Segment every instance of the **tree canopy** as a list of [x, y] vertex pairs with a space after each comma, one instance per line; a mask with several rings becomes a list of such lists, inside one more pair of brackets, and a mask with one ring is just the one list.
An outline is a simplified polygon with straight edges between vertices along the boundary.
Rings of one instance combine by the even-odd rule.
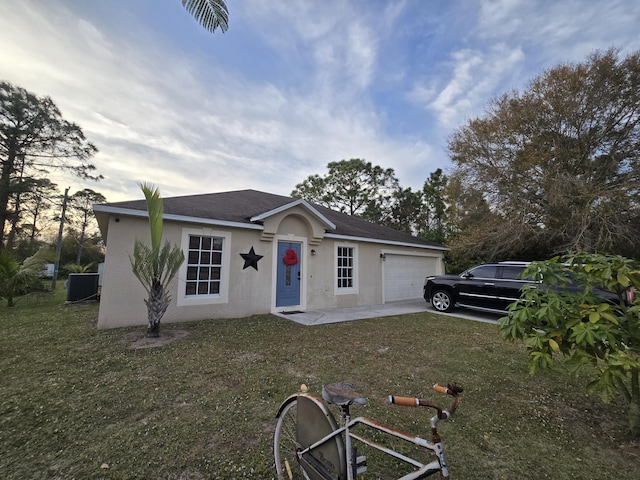
[[81, 128], [75, 124], [64, 120], [59, 110], [49, 97], [39, 97], [23, 89], [6, 82], [0, 82], [0, 243], [5, 244], [5, 223], [10, 222], [15, 226], [17, 217], [21, 214], [22, 196], [41, 187], [52, 170], [59, 169], [67, 170], [81, 178], [96, 180], [101, 179], [102, 175], [95, 175], [96, 167], [88, 161], [97, 152], [97, 148], [86, 140]]
[[297, 184], [290, 196], [301, 198], [347, 214], [361, 217], [374, 222], [385, 223], [394, 192], [399, 188], [398, 181], [393, 170], [375, 166], [361, 158], [331, 162], [327, 166], [328, 172], [323, 178], [316, 174], [310, 176], [301, 183]]
[[70, 196], [67, 213], [67, 220], [73, 228], [69, 232], [76, 238], [77, 248], [76, 264], [81, 265], [83, 249], [88, 236], [95, 232], [90, 231], [91, 224], [95, 222], [95, 216], [92, 205], [106, 202], [106, 198], [101, 194], [91, 189], [86, 188]]
[[296, 186], [290, 195], [351, 215], [360, 217], [375, 223], [441, 243], [445, 241], [449, 230], [447, 224], [448, 213], [445, 190], [448, 180], [440, 168], [431, 173], [422, 190], [414, 191], [410, 188], [403, 188], [396, 177], [393, 169], [376, 166], [360, 158], [328, 163], [329, 172], [324, 176], [313, 174]]
[[448, 192], [458, 232], [453, 247], [467, 256], [494, 259], [510, 257], [528, 259], [545, 258], [571, 250], [620, 254], [638, 258], [637, 242], [640, 232], [640, 52], [633, 53], [622, 59], [616, 50], [592, 53], [583, 63], [563, 64], [545, 71], [534, 79], [523, 93], [512, 91], [492, 100], [485, 115], [471, 120], [455, 131], [449, 140], [448, 147], [454, 167]]

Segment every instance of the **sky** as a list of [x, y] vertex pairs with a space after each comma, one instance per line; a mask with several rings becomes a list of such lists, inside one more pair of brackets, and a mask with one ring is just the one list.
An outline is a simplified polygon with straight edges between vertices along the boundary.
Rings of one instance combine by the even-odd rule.
[[0, 79], [53, 100], [66, 120], [76, 123], [100, 151], [91, 159], [104, 179], [96, 183], [58, 174], [52, 177], [63, 191], [68, 186], [71, 194], [87, 187], [101, 193], [111, 202], [142, 198], [138, 182], [157, 184], [163, 197], [248, 189], [286, 195], [311, 174], [326, 175], [328, 162], [360, 158], [384, 168], [392, 168], [402, 187], [418, 190], [438, 167], [449, 173], [452, 166], [447, 154], [447, 138], [467, 121], [485, 114], [490, 99], [512, 90], [523, 91], [535, 76], [559, 64], [583, 61], [596, 50], [618, 49], [622, 56], [640, 49], [640, 1], [631, 0], [228, 0], [229, 30], [212, 34], [196, 23], [178, 0], [0, 0]]

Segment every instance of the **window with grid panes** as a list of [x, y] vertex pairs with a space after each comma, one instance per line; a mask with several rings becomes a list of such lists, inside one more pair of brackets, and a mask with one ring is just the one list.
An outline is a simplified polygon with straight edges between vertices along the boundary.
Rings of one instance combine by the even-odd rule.
[[354, 247], [345, 247], [339, 246], [337, 249], [337, 288], [354, 288]]
[[209, 295], [216, 295], [220, 294], [222, 262], [223, 238], [219, 237], [190, 235], [187, 259], [186, 288], [186, 296]]

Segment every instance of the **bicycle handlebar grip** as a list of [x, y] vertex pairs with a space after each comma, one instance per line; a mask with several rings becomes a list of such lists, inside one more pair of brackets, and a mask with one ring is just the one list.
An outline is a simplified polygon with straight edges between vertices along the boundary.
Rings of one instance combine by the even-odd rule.
[[448, 388], [437, 384], [436, 383], [433, 387], [434, 390], [440, 393], [445, 394], [449, 394], [449, 392]]
[[390, 395], [389, 398], [389, 402], [397, 405], [415, 407], [419, 406], [419, 399], [414, 397], [402, 397]]

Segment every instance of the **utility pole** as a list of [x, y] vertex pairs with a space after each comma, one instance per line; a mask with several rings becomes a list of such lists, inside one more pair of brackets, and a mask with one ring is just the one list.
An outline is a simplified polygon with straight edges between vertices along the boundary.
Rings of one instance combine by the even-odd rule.
[[55, 291], [61, 253], [63, 230], [67, 203], [69, 188], [68, 186], [65, 190], [63, 202], [62, 207], [62, 212], [61, 216], [57, 241], [55, 262], [54, 265], [54, 269], [51, 286], [52, 291], [56, 292]]

